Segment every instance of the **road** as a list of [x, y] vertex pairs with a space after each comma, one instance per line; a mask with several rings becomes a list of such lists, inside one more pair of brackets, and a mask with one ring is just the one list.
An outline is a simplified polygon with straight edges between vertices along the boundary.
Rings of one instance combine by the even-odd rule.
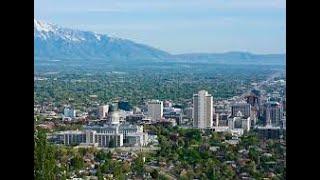
[[[272, 74], [265, 80], [257, 83], [257, 84], [254, 88], [254, 89], [259, 90], [261, 90], [261, 86], [262, 86], [269, 83], [271, 81], [275, 78], [281, 76], [281, 72], [278, 71], [278, 72]], [[240, 101], [244, 99], [252, 90], [253, 89], [248, 89], [247, 91], [240, 96], [236, 96], [234, 97], [236, 101]]]
[[108, 150], [112, 152], [116, 150], [122, 151], [125, 152], [136, 152], [141, 151], [145, 152], [156, 151], [160, 149], [159, 147], [119, 147], [115, 148], [103, 148], [104, 150]]

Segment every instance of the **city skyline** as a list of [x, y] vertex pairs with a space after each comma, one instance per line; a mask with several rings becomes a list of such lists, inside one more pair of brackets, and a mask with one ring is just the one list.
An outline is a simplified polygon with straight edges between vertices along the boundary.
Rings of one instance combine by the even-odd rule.
[[101, 2], [96, 0], [92, 1], [77, 1], [76, 6], [74, 1], [62, 2], [47, 0], [35, 0], [35, 18], [39, 20], [67, 27], [98, 32], [104, 34], [132, 40], [140, 43], [147, 44], [174, 54], [182, 53], [243, 51], [262, 54], [285, 53], [285, 1], [259, 1], [259, 2], [248, 0], [223, 2], [219, 1], [157, 1], [149, 2], [141, 0], [134, 3], [129, 1], [107, 1]]

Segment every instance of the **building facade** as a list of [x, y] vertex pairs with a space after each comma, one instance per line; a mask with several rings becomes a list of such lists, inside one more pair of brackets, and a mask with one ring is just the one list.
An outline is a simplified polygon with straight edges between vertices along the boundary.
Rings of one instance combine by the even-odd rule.
[[202, 90], [197, 93], [193, 95], [193, 127], [196, 128], [203, 129], [212, 128], [213, 124], [213, 96], [206, 91], [204, 90]]
[[277, 127], [266, 125], [268, 126], [261, 127], [257, 127], [256, 130], [258, 134], [259, 137], [265, 139], [277, 139], [281, 138], [282, 135], [285, 134], [285, 131], [279, 127]]
[[265, 111], [265, 115], [266, 125], [279, 126], [281, 126], [281, 121], [282, 117], [281, 106], [278, 102], [275, 102], [271, 101], [266, 103]]
[[185, 117], [190, 119], [193, 118], [193, 108], [192, 107], [188, 107], [186, 108], [185, 108], [183, 112], [185, 116]]
[[232, 117], [236, 117], [238, 112], [241, 112], [244, 117], [250, 117], [251, 113], [251, 105], [247, 103], [236, 103], [232, 105], [231, 108], [231, 115]]
[[98, 114], [100, 119], [102, 119], [106, 117], [108, 115], [109, 107], [108, 105], [101, 105], [103, 106], [99, 106], [99, 113]]
[[259, 102], [260, 104], [259, 99], [259, 97], [253, 93], [251, 93], [247, 96], [246, 97], [246, 102], [252, 106], [252, 107], [259, 108]]
[[76, 116], [76, 112], [75, 109], [74, 109], [70, 107], [65, 107], [64, 110], [64, 117], [73, 118], [77, 117]]
[[119, 109], [126, 111], [130, 111], [132, 107], [130, 105], [128, 101], [119, 101], [118, 106]]
[[66, 145], [73, 145], [86, 144], [88, 145], [93, 144], [97, 144], [98, 147], [111, 147], [134, 146], [146, 146], [148, 142], [148, 134], [143, 132], [143, 126], [138, 125], [126, 124], [106, 124], [103, 126], [85, 126], [85, 130], [81, 131], [67, 131], [57, 132], [55, 135], [56, 141], [62, 142]]
[[98, 147], [119, 147], [123, 146], [123, 135], [119, 133], [97, 133], [96, 131], [92, 130], [88, 130], [84, 131], [68, 131], [58, 132], [56, 135], [59, 140], [65, 145], [73, 145], [86, 144], [88, 145], [97, 144]]
[[251, 126], [251, 122], [250, 117], [249, 117], [237, 116], [239, 117], [234, 117], [229, 119], [228, 122], [228, 127], [231, 129], [243, 129], [243, 131], [248, 132], [250, 131]]
[[158, 100], [152, 100], [154, 101], [150, 101], [147, 103], [147, 107], [148, 111], [147, 109], [148, 113], [147, 111], [148, 116], [153, 120], [151, 121], [158, 121], [162, 119], [163, 115], [163, 102]]

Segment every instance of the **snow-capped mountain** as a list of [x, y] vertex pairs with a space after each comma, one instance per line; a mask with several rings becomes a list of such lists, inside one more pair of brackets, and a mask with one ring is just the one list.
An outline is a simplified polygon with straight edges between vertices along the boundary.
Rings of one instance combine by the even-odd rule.
[[91, 62], [94, 60], [114, 60], [118, 62], [124, 61], [137, 62], [138, 60], [142, 60], [142, 62], [148, 62], [153, 60], [160, 61], [165, 61], [170, 60], [176, 62], [201, 63], [237, 64], [261, 64], [284, 65], [286, 59], [285, 54], [270, 54], [262, 55], [245, 52], [210, 53], [198, 53], [186, 54], [172, 55], [164, 51], [145, 45], [136, 43], [132, 41], [124, 39], [112, 37], [105, 35], [86, 31], [76, 30], [68, 28], [63, 28], [59, 26], [52, 24], [34, 20], [34, 41], [35, 59], [38, 60], [78, 60], [87, 60]]
[[56, 25], [35, 20], [34, 21], [34, 32], [35, 54], [36, 59], [86, 59], [90, 60], [97, 59], [129, 60], [137, 59], [142, 60], [153, 60], [162, 59], [170, 56], [168, 53], [145, 45], [139, 44], [129, 40], [119, 38], [109, 37], [108, 35], [104, 35], [87, 31], [83, 31], [60, 27]]
[[85, 40], [84, 38], [85, 34], [80, 31], [76, 31], [71, 29], [63, 28], [63, 29], [53, 24], [45, 23], [35, 20], [34, 21], [34, 34], [35, 38], [37, 38], [45, 40], [52, 38], [58, 39], [62, 39], [64, 40], [77, 42]]

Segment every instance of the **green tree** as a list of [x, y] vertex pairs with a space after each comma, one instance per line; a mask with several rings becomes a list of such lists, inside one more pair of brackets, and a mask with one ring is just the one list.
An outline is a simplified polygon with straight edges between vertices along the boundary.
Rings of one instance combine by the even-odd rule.
[[39, 129], [34, 133], [36, 133], [35, 138], [34, 159], [35, 177], [36, 180], [52, 180], [56, 178], [58, 168], [56, 164], [55, 157], [55, 150], [54, 146], [53, 146], [47, 142], [46, 134], [44, 130], [40, 129]]
[[153, 169], [151, 173], [150, 174], [153, 179], [158, 179], [159, 177], [159, 171], [157, 169]]
[[143, 156], [140, 152], [140, 154], [138, 154], [138, 156], [133, 162], [132, 168], [135, 173], [140, 176], [142, 176], [144, 173], [144, 167]]
[[101, 168], [99, 167], [98, 166], [96, 175], [98, 179], [99, 180], [103, 180], [103, 178], [104, 180], [103, 175], [101, 171]]
[[110, 151], [107, 153], [102, 150], [101, 150], [97, 152], [95, 157], [97, 157], [95, 158], [99, 161], [105, 160], [104, 161], [110, 160], [112, 155], [111, 155]]
[[113, 173], [115, 178], [120, 180], [124, 180], [125, 178], [124, 174], [123, 173], [122, 165], [120, 163], [116, 163], [114, 164], [114, 168], [113, 172], [115, 173]]
[[75, 170], [79, 170], [83, 168], [84, 166], [84, 162], [83, 158], [79, 155], [77, 155], [79, 154], [75, 155], [75, 157], [71, 159], [71, 168], [72, 166]]
[[249, 150], [249, 154], [248, 154], [250, 159], [256, 163], [257, 164], [259, 164], [260, 160], [260, 153], [254, 148], [250, 148]]

